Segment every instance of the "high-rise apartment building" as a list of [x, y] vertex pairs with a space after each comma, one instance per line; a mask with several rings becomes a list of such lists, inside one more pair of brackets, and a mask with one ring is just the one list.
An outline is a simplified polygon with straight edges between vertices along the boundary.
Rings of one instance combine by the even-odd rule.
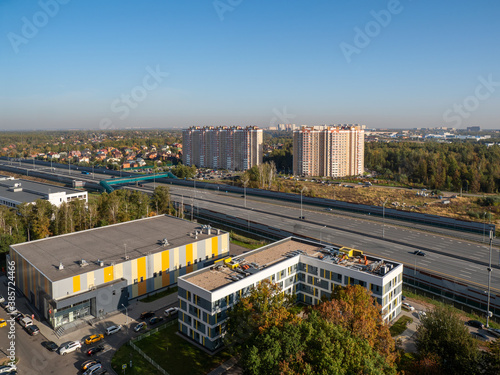
[[364, 131], [360, 125], [335, 125], [333, 126], [309, 127], [304, 126], [293, 132], [293, 170], [295, 175], [310, 176], [320, 176], [337, 177], [361, 175], [364, 171]]
[[193, 127], [183, 130], [183, 163], [186, 165], [195, 165], [201, 168], [205, 168], [237, 170], [247, 170], [258, 164], [262, 163], [263, 155], [263, 131], [257, 127], [253, 126], [246, 127]]

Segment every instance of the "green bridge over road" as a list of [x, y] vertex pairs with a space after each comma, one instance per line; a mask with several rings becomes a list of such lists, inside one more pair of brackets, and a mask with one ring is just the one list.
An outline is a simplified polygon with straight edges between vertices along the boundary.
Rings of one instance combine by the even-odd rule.
[[177, 179], [177, 177], [170, 172], [166, 173], [153, 175], [142, 176], [136, 177], [118, 178], [103, 180], [99, 183], [104, 190], [108, 193], [110, 193], [115, 190], [113, 186], [114, 185], [126, 184], [152, 180], [163, 178], [170, 178]]

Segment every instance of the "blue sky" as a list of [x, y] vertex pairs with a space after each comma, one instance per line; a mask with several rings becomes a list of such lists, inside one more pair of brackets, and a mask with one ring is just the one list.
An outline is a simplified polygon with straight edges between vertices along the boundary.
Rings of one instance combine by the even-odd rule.
[[115, 0], [3, 0], [0, 5], [0, 130], [41, 129], [155, 127], [186, 127], [192, 125], [255, 125], [265, 127], [282, 122], [313, 125], [339, 123], [358, 123], [373, 127], [433, 127], [438, 126], [500, 128], [500, 26], [500, 2], [493, 0], [385, 0], [317, 0], [313, 1], [285, 0], [262, 1], [238, 0], [145, 1]]

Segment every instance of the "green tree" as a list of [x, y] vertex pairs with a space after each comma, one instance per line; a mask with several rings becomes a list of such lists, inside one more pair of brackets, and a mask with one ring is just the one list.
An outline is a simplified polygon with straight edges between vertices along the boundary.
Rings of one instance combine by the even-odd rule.
[[467, 328], [452, 309], [448, 307], [442, 307], [436, 306], [433, 310], [427, 313], [427, 317], [424, 318], [417, 330], [416, 346], [420, 355], [425, 356], [433, 354], [439, 357], [441, 366], [444, 373], [455, 374], [474, 374], [478, 372], [478, 366], [480, 355], [477, 343], [471, 336]]
[[169, 188], [164, 186], [157, 186], [154, 190], [151, 199], [151, 208], [158, 214], [165, 214], [169, 212], [170, 204], [170, 195]]
[[315, 307], [322, 318], [336, 325], [339, 325], [355, 336], [364, 339], [392, 365], [396, 359], [397, 355], [395, 347], [395, 343], [389, 331], [389, 328], [382, 319], [380, 312], [381, 307], [376, 302], [367, 289], [359, 285], [352, 285], [354, 286], [336, 287], [332, 293], [332, 299], [321, 304]]

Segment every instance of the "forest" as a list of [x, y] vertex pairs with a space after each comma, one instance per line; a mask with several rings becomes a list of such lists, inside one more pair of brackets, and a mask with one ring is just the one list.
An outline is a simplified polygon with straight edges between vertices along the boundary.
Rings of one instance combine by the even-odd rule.
[[434, 189], [453, 191], [460, 191], [476, 193], [480, 192], [489, 193], [498, 193], [500, 186], [500, 147], [496, 145], [489, 147], [483, 144], [466, 142], [456, 142], [450, 143], [428, 142], [421, 143], [409, 142], [393, 142], [389, 143], [365, 143], [365, 170], [377, 172], [377, 177], [386, 179], [409, 185], [415, 184]]

